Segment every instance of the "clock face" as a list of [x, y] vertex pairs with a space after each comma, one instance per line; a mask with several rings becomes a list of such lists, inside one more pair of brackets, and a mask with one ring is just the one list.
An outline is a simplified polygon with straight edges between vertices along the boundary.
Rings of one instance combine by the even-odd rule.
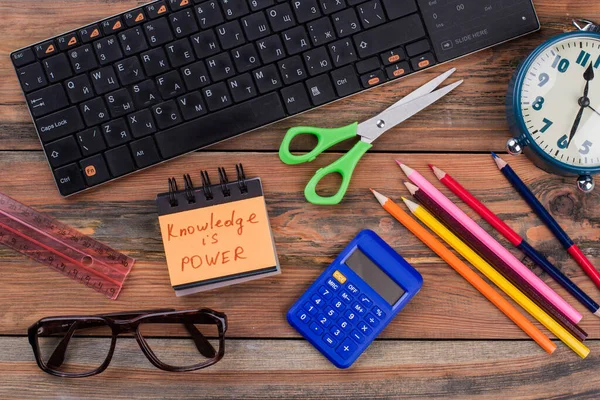
[[[559, 162], [579, 168], [594, 168], [600, 166], [600, 39], [577, 36], [571, 36], [550, 45], [540, 52], [530, 65], [525, 74], [521, 92], [521, 107], [523, 122], [532, 139], [540, 150]], [[589, 106], [581, 107], [588, 102], [583, 100], [586, 81], [584, 74], [590, 65], [595, 77], [590, 80], [588, 92]], [[578, 122], [576, 121], [581, 109], [583, 111]], [[586, 76], [590, 79], [590, 70]]]

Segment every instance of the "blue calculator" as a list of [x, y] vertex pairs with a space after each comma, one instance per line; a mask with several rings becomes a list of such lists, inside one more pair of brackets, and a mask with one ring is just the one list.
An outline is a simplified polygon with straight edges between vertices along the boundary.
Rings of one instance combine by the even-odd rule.
[[288, 311], [287, 318], [289, 323], [338, 368], [349, 368], [379, 334], [400, 311], [419, 291], [423, 282], [422, 276], [379, 236], [370, 230], [362, 230]]

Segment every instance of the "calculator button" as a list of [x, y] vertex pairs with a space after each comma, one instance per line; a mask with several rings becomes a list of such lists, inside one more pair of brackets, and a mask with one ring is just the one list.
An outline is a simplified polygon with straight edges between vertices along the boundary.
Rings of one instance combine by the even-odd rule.
[[346, 286], [346, 287], [351, 294], [355, 296], [359, 294], [359, 290], [358, 289], [354, 284], [349, 282]]
[[378, 307], [374, 307], [371, 311], [379, 318], [383, 318], [385, 317], [385, 313]]
[[351, 323], [356, 321], [357, 317], [356, 313], [355, 313], [351, 310], [347, 310], [344, 314], [345, 318], [351, 322]]
[[308, 302], [306, 302], [303, 307], [310, 315], [315, 315], [317, 312], [317, 308]]
[[336, 280], [342, 284], [344, 284], [345, 283], [347, 279], [340, 271], [336, 270], [333, 274], [333, 276]]
[[350, 323], [346, 320], [344, 318], [340, 318], [338, 321], [338, 325], [340, 326], [343, 331], [348, 332], [352, 327]]
[[372, 330], [366, 323], [363, 322], [358, 325], [358, 329], [361, 334], [365, 336], [367, 336], [371, 334]]
[[330, 318], [322, 314], [318, 314], [320, 315], [317, 318], [318, 322], [325, 327], [329, 327], [330, 326], [332, 322]]
[[372, 326], [372, 327], [376, 327], [379, 323], [379, 320], [369, 313], [370, 314], [367, 314], [365, 318], [368, 324]]
[[357, 343], [364, 343], [365, 338], [361, 333], [356, 330], [353, 330], [350, 335]]
[[326, 334], [323, 336], [323, 340], [328, 346], [333, 348], [337, 343], [337, 341], [333, 339], [333, 337], [328, 334]]
[[330, 330], [330, 333], [336, 338], [341, 339], [344, 335], [340, 327], [334, 325]]
[[319, 336], [324, 332], [324, 330], [321, 326], [314, 322], [312, 322], [309, 327], [311, 331], [315, 334]]
[[338, 311], [342, 311], [345, 307], [345, 306], [342, 301], [338, 298], [332, 303], [334, 308]]
[[305, 312], [301, 310], [296, 315], [302, 322], [307, 323], [310, 321], [310, 317], [309, 317], [308, 313]]
[[336, 350], [336, 353], [340, 355], [345, 360], [349, 358], [356, 351], [358, 347], [357, 346], [353, 341], [348, 338], [346, 338], [342, 343]]
[[344, 291], [342, 292], [341, 292], [340, 296], [345, 303], [350, 304], [352, 300], [352, 297], [348, 292]]
[[338, 312], [333, 309], [332, 307], [328, 306], [325, 310], [325, 314], [332, 319], [336, 318], [338, 316]]
[[312, 302], [319, 308], [323, 308], [324, 304], [324, 302], [322, 298], [315, 294], [311, 298]]
[[326, 285], [335, 291], [339, 290], [340, 286], [337, 282], [330, 278], [329, 278], [326, 283]]
[[327, 288], [323, 286], [322, 285], [319, 289], [319, 294], [326, 299], [328, 299], [332, 297], [333, 295], [331, 291]]
[[352, 306], [352, 310], [356, 312], [356, 313], [360, 315], [364, 315], [365, 314], [367, 310], [357, 302], [355, 302]]
[[368, 297], [363, 294], [359, 296], [359, 302], [364, 306], [368, 308], [370, 308], [373, 304], [373, 303]]

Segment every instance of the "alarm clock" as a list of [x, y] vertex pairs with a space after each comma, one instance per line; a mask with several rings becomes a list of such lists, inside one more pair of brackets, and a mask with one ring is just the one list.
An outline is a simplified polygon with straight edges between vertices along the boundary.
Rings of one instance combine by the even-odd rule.
[[578, 30], [553, 37], [534, 50], [521, 64], [515, 72], [509, 85], [507, 96], [507, 116], [513, 136], [507, 143], [508, 152], [513, 155], [520, 154], [523, 150], [538, 167], [549, 172], [567, 176], [578, 176], [577, 185], [581, 191], [590, 192], [595, 187], [592, 175], [600, 172], [600, 26], [586, 20], [575, 20], [574, 24]]

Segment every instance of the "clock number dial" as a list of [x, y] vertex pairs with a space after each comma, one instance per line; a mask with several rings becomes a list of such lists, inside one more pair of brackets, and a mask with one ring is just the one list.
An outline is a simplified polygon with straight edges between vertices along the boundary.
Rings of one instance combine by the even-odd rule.
[[559, 149], [566, 149], [568, 146], [568, 137], [567, 135], [563, 135], [562, 137], [558, 139], [557, 145]]
[[541, 110], [543, 107], [544, 102], [544, 98], [542, 96], [538, 96], [532, 104], [532, 108], [537, 111]]
[[552, 68], [558, 69], [559, 72], [564, 73], [567, 71], [570, 65], [570, 61], [567, 59], [563, 58], [559, 55], [557, 54], [552, 64]]
[[543, 119], [544, 126], [538, 130], [542, 133], [545, 133], [550, 127], [553, 123], [552, 121], [546, 118]]
[[586, 68], [591, 57], [591, 54], [583, 50], [581, 50], [578, 57], [577, 58], [576, 63]]
[[539, 87], [543, 87], [546, 83], [548, 83], [550, 79], [548, 74], [546, 73], [540, 73], [538, 77], [539, 81], [538, 85]]
[[594, 144], [588, 140], [586, 140], [581, 146], [580, 150], [579, 148], [579, 153], [583, 155], [585, 155], [589, 154], [591, 146]]

